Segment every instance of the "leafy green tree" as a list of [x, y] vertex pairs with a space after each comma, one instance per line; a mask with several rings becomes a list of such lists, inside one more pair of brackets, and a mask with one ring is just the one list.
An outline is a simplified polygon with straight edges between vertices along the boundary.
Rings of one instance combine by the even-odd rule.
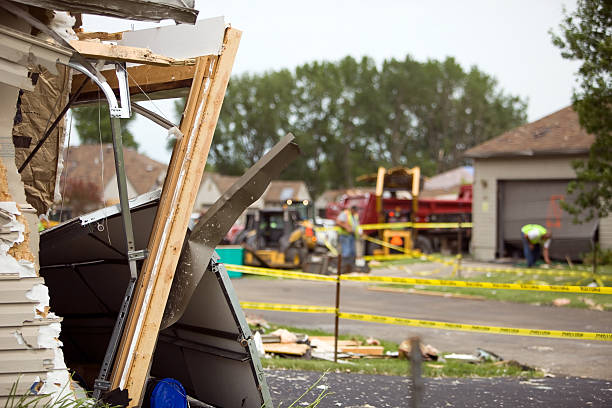
[[517, 97], [505, 95], [497, 89], [497, 81], [474, 67], [467, 73], [452, 57], [442, 61], [431, 60], [421, 64], [408, 56], [403, 62], [392, 59], [384, 62], [381, 73], [385, 126], [378, 140], [381, 154], [391, 166], [420, 166], [425, 174], [433, 174], [464, 164], [463, 151], [522, 123], [526, 120], [526, 103]]
[[218, 172], [233, 175], [241, 174], [258, 160], [283, 136], [290, 131], [289, 120], [291, 113], [291, 102], [293, 98], [293, 90], [295, 85], [292, 74], [286, 70], [251, 75], [247, 74], [232, 78], [229, 85], [215, 132], [214, 141], [211, 147], [210, 158]]
[[560, 35], [552, 34], [553, 43], [561, 49], [561, 55], [566, 59], [582, 61], [578, 71], [579, 87], [573, 94], [573, 106], [579, 116], [581, 126], [597, 138], [591, 147], [588, 159], [574, 162], [577, 178], [569, 184], [568, 192], [577, 194], [574, 203], [564, 202], [564, 208], [574, 216], [575, 221], [587, 221], [595, 217], [605, 217], [612, 212], [612, 3], [608, 0], [579, 0], [574, 14], [566, 14], [560, 26]]
[[[82, 144], [95, 144], [100, 143], [100, 139], [105, 143], [112, 143], [112, 136], [109, 113], [108, 104], [102, 103], [98, 105], [72, 108], [75, 122], [75, 126]], [[128, 127], [129, 123], [134, 119], [134, 114], [129, 118], [120, 120], [123, 145], [126, 147], [138, 148], [138, 144]]]
[[211, 148], [210, 161], [220, 173], [237, 175], [242, 173], [259, 158], [281, 137], [290, 132], [294, 133], [303, 155], [283, 173], [283, 178], [304, 180], [315, 196], [330, 188], [351, 187], [357, 176], [375, 171], [378, 166], [421, 166], [424, 174], [429, 175], [464, 163], [463, 151], [526, 121], [526, 103], [516, 97], [503, 94], [494, 79], [474, 67], [467, 72], [451, 58], [441, 61], [418, 62], [408, 57], [401, 61], [390, 59], [378, 67], [371, 58], [346, 57], [336, 62], [317, 61], [296, 67], [294, 71], [284, 70], [259, 74], [244, 74], [231, 79]]

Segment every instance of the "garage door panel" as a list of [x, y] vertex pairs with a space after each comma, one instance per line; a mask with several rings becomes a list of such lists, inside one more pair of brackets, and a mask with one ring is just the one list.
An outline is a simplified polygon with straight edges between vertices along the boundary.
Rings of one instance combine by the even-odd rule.
[[581, 224], [573, 224], [572, 216], [561, 209], [560, 200], [572, 201], [572, 197], [567, 195], [567, 185], [570, 180], [534, 180], [512, 181], [500, 181], [500, 211], [498, 220], [503, 242], [515, 246], [520, 245], [521, 239], [520, 229], [523, 225], [532, 223], [545, 226], [553, 235], [553, 241], [551, 247], [551, 254], [562, 259], [567, 255], [574, 259], [590, 248], [590, 241], [593, 236], [598, 223], [597, 219]]

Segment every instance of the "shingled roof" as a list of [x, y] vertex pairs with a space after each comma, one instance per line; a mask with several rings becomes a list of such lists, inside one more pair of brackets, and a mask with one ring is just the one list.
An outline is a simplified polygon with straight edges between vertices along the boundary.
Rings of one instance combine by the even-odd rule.
[[582, 154], [588, 152], [596, 137], [589, 134], [580, 126], [577, 113], [569, 106], [536, 121], [520, 126], [470, 149], [465, 153], [465, 157], [478, 158], [525, 156]]
[[[131, 148], [124, 148], [124, 160], [127, 179], [139, 195], [162, 186], [167, 166], [139, 153]], [[69, 180], [78, 180], [96, 185], [101, 185], [102, 162], [100, 158], [100, 145], [91, 145], [73, 146], [64, 153], [64, 170], [62, 178], [67, 176]], [[115, 176], [115, 169], [113, 149], [111, 144], [104, 144], [102, 148], [104, 169], [103, 182], [104, 188]]]
[[[289, 199], [303, 199], [302, 197], [298, 197], [298, 194], [302, 188], [308, 194], [305, 183], [301, 181], [273, 180], [263, 195], [264, 201], [269, 202], [280, 202]], [[229, 189], [239, 178], [238, 176], [229, 176], [211, 172], [206, 172], [203, 177], [203, 182], [205, 178], [211, 178], [218, 188], [221, 193], [223, 193]]]

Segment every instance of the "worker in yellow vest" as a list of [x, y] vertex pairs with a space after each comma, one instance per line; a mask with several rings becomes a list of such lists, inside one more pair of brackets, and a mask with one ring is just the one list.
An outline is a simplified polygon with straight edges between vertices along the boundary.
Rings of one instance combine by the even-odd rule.
[[356, 240], [361, 234], [359, 226], [359, 219], [356, 206], [353, 206], [349, 209], [343, 210], [338, 216], [336, 220], [336, 224], [339, 228], [339, 237], [340, 249], [342, 257], [342, 261], [343, 265], [346, 265], [346, 269], [350, 271], [355, 263], [356, 253]]
[[547, 265], [551, 264], [549, 256], [549, 248], [552, 235], [546, 228], [538, 224], [527, 224], [521, 228], [521, 235], [523, 243], [524, 254], [527, 262], [527, 266], [530, 267], [536, 263], [540, 256], [540, 250]]

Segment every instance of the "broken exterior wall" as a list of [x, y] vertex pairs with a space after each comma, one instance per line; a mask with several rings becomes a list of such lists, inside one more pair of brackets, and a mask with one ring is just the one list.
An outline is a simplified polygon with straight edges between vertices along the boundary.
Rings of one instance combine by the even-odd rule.
[[[36, 67], [39, 73], [33, 93], [20, 91], [13, 131], [13, 139], [15, 143], [15, 149], [16, 163], [18, 168], [22, 165], [32, 150], [43, 137], [49, 127], [67, 102], [70, 89], [71, 77], [70, 69], [58, 64], [57, 68], [59, 75], [54, 75], [42, 66]], [[64, 119], [53, 130], [40, 149], [20, 174], [25, 187], [27, 201], [41, 214], [45, 214], [54, 201], [56, 178], [58, 163], [62, 156], [61, 152], [65, 127]]]
[[[60, 319], [49, 312], [49, 300], [48, 291], [42, 279], [38, 275], [38, 218], [35, 211], [27, 202], [24, 187], [15, 163], [15, 149], [13, 143], [13, 126], [20, 89], [0, 83], [0, 407], [4, 405], [14, 383], [19, 382], [16, 394], [22, 394], [30, 390], [55, 397], [71, 391], [68, 372], [64, 362], [59, 339]], [[16, 26], [18, 20], [2, 14], [0, 24], [29, 33], [29, 26]]]

